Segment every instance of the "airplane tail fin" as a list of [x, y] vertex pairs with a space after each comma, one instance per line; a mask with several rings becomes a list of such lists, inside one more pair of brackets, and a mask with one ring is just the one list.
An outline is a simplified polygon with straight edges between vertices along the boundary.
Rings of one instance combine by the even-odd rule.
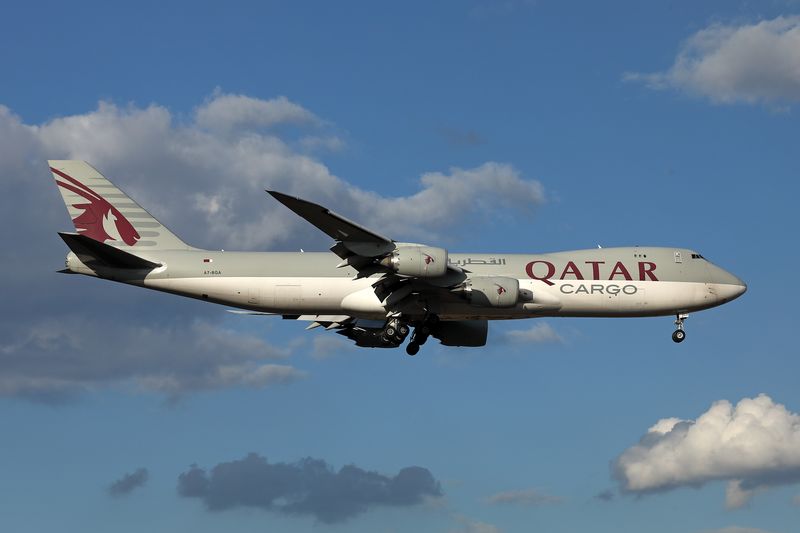
[[75, 228], [79, 235], [117, 248], [142, 251], [191, 248], [134, 201], [85, 161], [73, 160], [49, 160], [49, 166], [66, 206]]

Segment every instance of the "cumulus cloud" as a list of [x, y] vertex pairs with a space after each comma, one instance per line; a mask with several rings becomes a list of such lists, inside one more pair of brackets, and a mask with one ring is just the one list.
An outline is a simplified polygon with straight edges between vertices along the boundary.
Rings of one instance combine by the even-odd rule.
[[504, 339], [508, 342], [521, 344], [532, 343], [563, 342], [563, 338], [547, 323], [543, 322], [538, 322], [529, 328], [518, 330], [512, 330], [505, 332]]
[[[399, 227], [403, 233], [429, 238], [438, 236], [441, 230], [459, 225], [469, 216], [478, 215], [488, 216], [506, 210], [523, 213], [532, 211], [544, 202], [543, 186], [537, 181], [523, 180], [511, 165], [490, 162], [471, 169], [451, 168], [448, 173], [432, 172], [424, 174], [421, 178], [422, 190], [412, 196], [396, 198], [383, 198], [373, 193], [357, 190], [352, 191], [352, 196], [368, 220], [375, 220], [375, 225], [385, 234], [396, 234]], [[469, 206], [471, 212], [464, 212], [464, 206]]]
[[[288, 98], [263, 99], [217, 92], [182, 120], [166, 107], [155, 104], [144, 107], [100, 102], [95, 110], [30, 125], [8, 108], [0, 106], [0, 174], [9, 201], [4, 206], [4, 218], [15, 223], [0, 225], [0, 237], [15, 244], [0, 249], [0, 259], [7, 267], [0, 284], [0, 394], [54, 401], [93, 387], [134, 384], [137, 389], [172, 395], [228, 387], [258, 387], [301, 379], [303, 372], [287, 364], [271, 361], [286, 353], [254, 335], [231, 335], [223, 326], [219, 307], [195, 305], [103, 282], [55, 274], [67, 252], [55, 231], [70, 229], [69, 220], [46, 166], [46, 159], [85, 158], [191, 245], [215, 249], [328, 248], [330, 239], [262, 192], [272, 188], [317, 201], [353, 219], [400, 240], [419, 238], [432, 241], [483, 219], [533, 211], [545, 198], [538, 181], [525, 179], [509, 164], [489, 163], [473, 168], [423, 174], [417, 193], [393, 198], [359, 188], [332, 174], [325, 164], [303, 150], [326, 143], [310, 138], [329, 139], [329, 149], [337, 147], [328, 123]], [[280, 125], [293, 125], [290, 134]]]
[[556, 504], [563, 502], [561, 498], [547, 494], [537, 489], [526, 489], [524, 490], [515, 490], [500, 492], [493, 495], [487, 498], [487, 503], [494, 505], [517, 505], [531, 507], [535, 507]]
[[[198, 246], [257, 249], [301, 241], [327, 245], [327, 239], [262, 192], [269, 188], [309, 198], [399, 240], [418, 237], [435, 238], [448, 235], [451, 230], [475, 223], [476, 214], [484, 218], [532, 212], [546, 199], [540, 182], [523, 178], [511, 165], [491, 162], [470, 169], [452, 168], [445, 172], [431, 172], [421, 175], [419, 191], [408, 196], [386, 197], [354, 186], [332, 174], [323, 163], [294, 148], [291, 139], [283, 138], [280, 132], [248, 129], [242, 117], [251, 117], [249, 109], [300, 108], [286, 99], [263, 100], [239, 95], [217, 94], [197, 109], [194, 122], [180, 123], [169, 110], [159, 105], [121, 107], [102, 101], [96, 110], [83, 114], [58, 118], [40, 125], [27, 125], [6, 109], [0, 113], [0, 132], [8, 132], [6, 145], [14, 146], [11, 160], [25, 163], [28, 168], [19, 178], [39, 182], [47, 174], [43, 163], [33, 167], [33, 163], [49, 158], [72, 158], [88, 160], [174, 231]], [[330, 136], [316, 134], [300, 141], [300, 145], [339, 147]], [[223, 134], [209, 124], [224, 124], [229, 130]], [[260, 122], [278, 121], [261, 117]], [[313, 115], [297, 111], [297, 116]]]
[[302, 137], [299, 141], [299, 145], [303, 148], [309, 151], [323, 151], [338, 152], [343, 150], [347, 147], [345, 141], [339, 137], [335, 135], [319, 136], [309, 135]]
[[791, 102], [800, 100], [800, 16], [780, 16], [774, 19], [761, 21], [752, 24], [734, 25], [714, 24], [692, 35], [683, 45], [671, 67], [664, 72], [648, 73], [625, 73], [624, 80], [642, 82], [651, 88], [660, 89], [670, 88], [705, 97], [717, 103]]
[[394, 476], [388, 476], [352, 465], [345, 466], [336, 471], [323, 460], [308, 458], [292, 463], [270, 463], [263, 457], [252, 453], [241, 459], [219, 464], [207, 471], [195, 465], [179, 476], [177, 488], [179, 496], [201, 499], [209, 511], [221, 511], [241, 507], [251, 507], [291, 515], [307, 515], [325, 523], [343, 522], [365, 512], [375, 506], [413, 506], [424, 502], [426, 498], [441, 496], [441, 486], [427, 469], [415, 466], [404, 468]]
[[774, 402], [769, 396], [762, 394], [755, 398], [745, 398], [735, 405], [725, 400], [718, 401], [695, 420], [663, 419], [650, 428], [638, 444], [624, 451], [613, 463], [613, 473], [624, 491], [631, 493], [648, 493], [686, 486], [700, 486], [710, 481], [723, 480], [728, 481], [726, 501], [729, 508], [737, 508], [745, 505], [756, 491], [775, 486], [800, 482], [800, 415], [788, 411], [785, 406]]
[[282, 124], [314, 124], [320, 121], [314, 114], [283, 96], [267, 100], [250, 97], [245, 95], [227, 94], [217, 92], [214, 97], [196, 110], [196, 124], [202, 128], [227, 131], [255, 127], [270, 127]]
[[149, 477], [148, 469], [142, 467], [131, 473], [127, 473], [121, 478], [113, 482], [108, 488], [108, 494], [115, 497], [127, 495], [135, 489], [144, 485], [147, 481]]

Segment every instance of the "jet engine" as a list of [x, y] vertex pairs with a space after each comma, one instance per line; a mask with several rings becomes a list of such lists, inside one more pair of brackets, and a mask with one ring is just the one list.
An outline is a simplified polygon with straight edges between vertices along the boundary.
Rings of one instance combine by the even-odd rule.
[[497, 307], [502, 308], [515, 306], [520, 298], [519, 280], [514, 278], [495, 276], [475, 276], [467, 279], [458, 290], [463, 292], [472, 305], [480, 307]]
[[389, 255], [382, 259], [380, 264], [401, 275], [426, 278], [443, 276], [447, 270], [448, 262], [448, 254], [446, 250], [441, 248], [422, 246], [400, 246]]
[[431, 335], [440, 340], [441, 344], [448, 346], [477, 347], [486, 345], [488, 333], [488, 320], [478, 320], [440, 321], [431, 334]]

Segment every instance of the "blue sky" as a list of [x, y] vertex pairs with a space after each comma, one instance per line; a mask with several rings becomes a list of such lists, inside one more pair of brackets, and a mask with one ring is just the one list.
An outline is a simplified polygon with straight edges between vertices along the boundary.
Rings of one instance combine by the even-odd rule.
[[[794, 533], [800, 520], [800, 402], [796, 332], [797, 197], [800, 79], [800, 6], [795, 2], [530, 2], [510, 0], [397, 4], [296, 2], [215, 4], [142, 2], [120, 8], [112, 3], [31, 2], [6, 8], [0, 42], [0, 173], [5, 191], [0, 314], [0, 527], [5, 531], [386, 531], [495, 533], [499, 531], [717, 533]], [[455, 251], [537, 252], [632, 244], [691, 247], [748, 282], [748, 294], [730, 305], [690, 316], [686, 343], [672, 344], [672, 319], [560, 319], [491, 325], [491, 343], [483, 349], [448, 349], [430, 344], [413, 360], [400, 351], [356, 350], [326, 334], [276, 319], [230, 316], [220, 307], [89, 279], [56, 275], [66, 251], [55, 232], [71, 228], [43, 160], [66, 157], [88, 159], [188, 241], [201, 246], [263, 250], [325, 249], [329, 242], [260, 191], [268, 187], [306, 196], [398, 239], [426, 239]], [[442, 490], [416, 505], [370, 505], [330, 525], [313, 512], [290, 514], [246, 505], [210, 512], [199, 499], [179, 495], [179, 477], [195, 465], [208, 471], [221, 463], [239, 464], [252, 451], [272, 464], [319, 458], [336, 470], [349, 464], [391, 478], [410, 465], [427, 468]], [[729, 428], [754, 437], [750, 455], [721, 465], [691, 464], [697, 450], [684, 440], [676, 445], [680, 473], [649, 490], [632, 490], [611, 474], [660, 419], [702, 420], [722, 400], [736, 408]], [[225, 365], [283, 364], [295, 373], [284, 383], [219, 380], [216, 371]], [[148, 475], [115, 497], [107, 489], [141, 467]], [[732, 454], [709, 431], [708, 444], [719, 458]], [[737, 505], [736, 482], [756, 484]], [[761, 419], [775, 422], [770, 431], [759, 433]]]

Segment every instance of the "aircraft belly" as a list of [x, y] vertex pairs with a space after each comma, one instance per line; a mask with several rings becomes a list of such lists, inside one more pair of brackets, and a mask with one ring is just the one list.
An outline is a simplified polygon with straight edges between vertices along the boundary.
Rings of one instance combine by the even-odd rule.
[[232, 306], [281, 314], [310, 313], [322, 314], [329, 313], [342, 313], [341, 301], [348, 295], [370, 286], [370, 280], [353, 280], [349, 278], [309, 277], [210, 277], [178, 278], [145, 281], [145, 285], [158, 290], [163, 290], [187, 296], [205, 299]]
[[[558, 280], [546, 288], [540, 285], [532, 288], [532, 299], [511, 308], [483, 308], [460, 302], [442, 303], [439, 313], [445, 319], [509, 319], [542, 316], [646, 316], [667, 315], [712, 307], [730, 299], [730, 291], [726, 291], [725, 286], [698, 282], [644, 282], [638, 281]], [[324, 277], [209, 277], [194, 278], [146, 279], [143, 284], [147, 287], [242, 308], [280, 314], [346, 314], [366, 318], [385, 317], [385, 309], [373, 292], [371, 279], [360, 279]]]

